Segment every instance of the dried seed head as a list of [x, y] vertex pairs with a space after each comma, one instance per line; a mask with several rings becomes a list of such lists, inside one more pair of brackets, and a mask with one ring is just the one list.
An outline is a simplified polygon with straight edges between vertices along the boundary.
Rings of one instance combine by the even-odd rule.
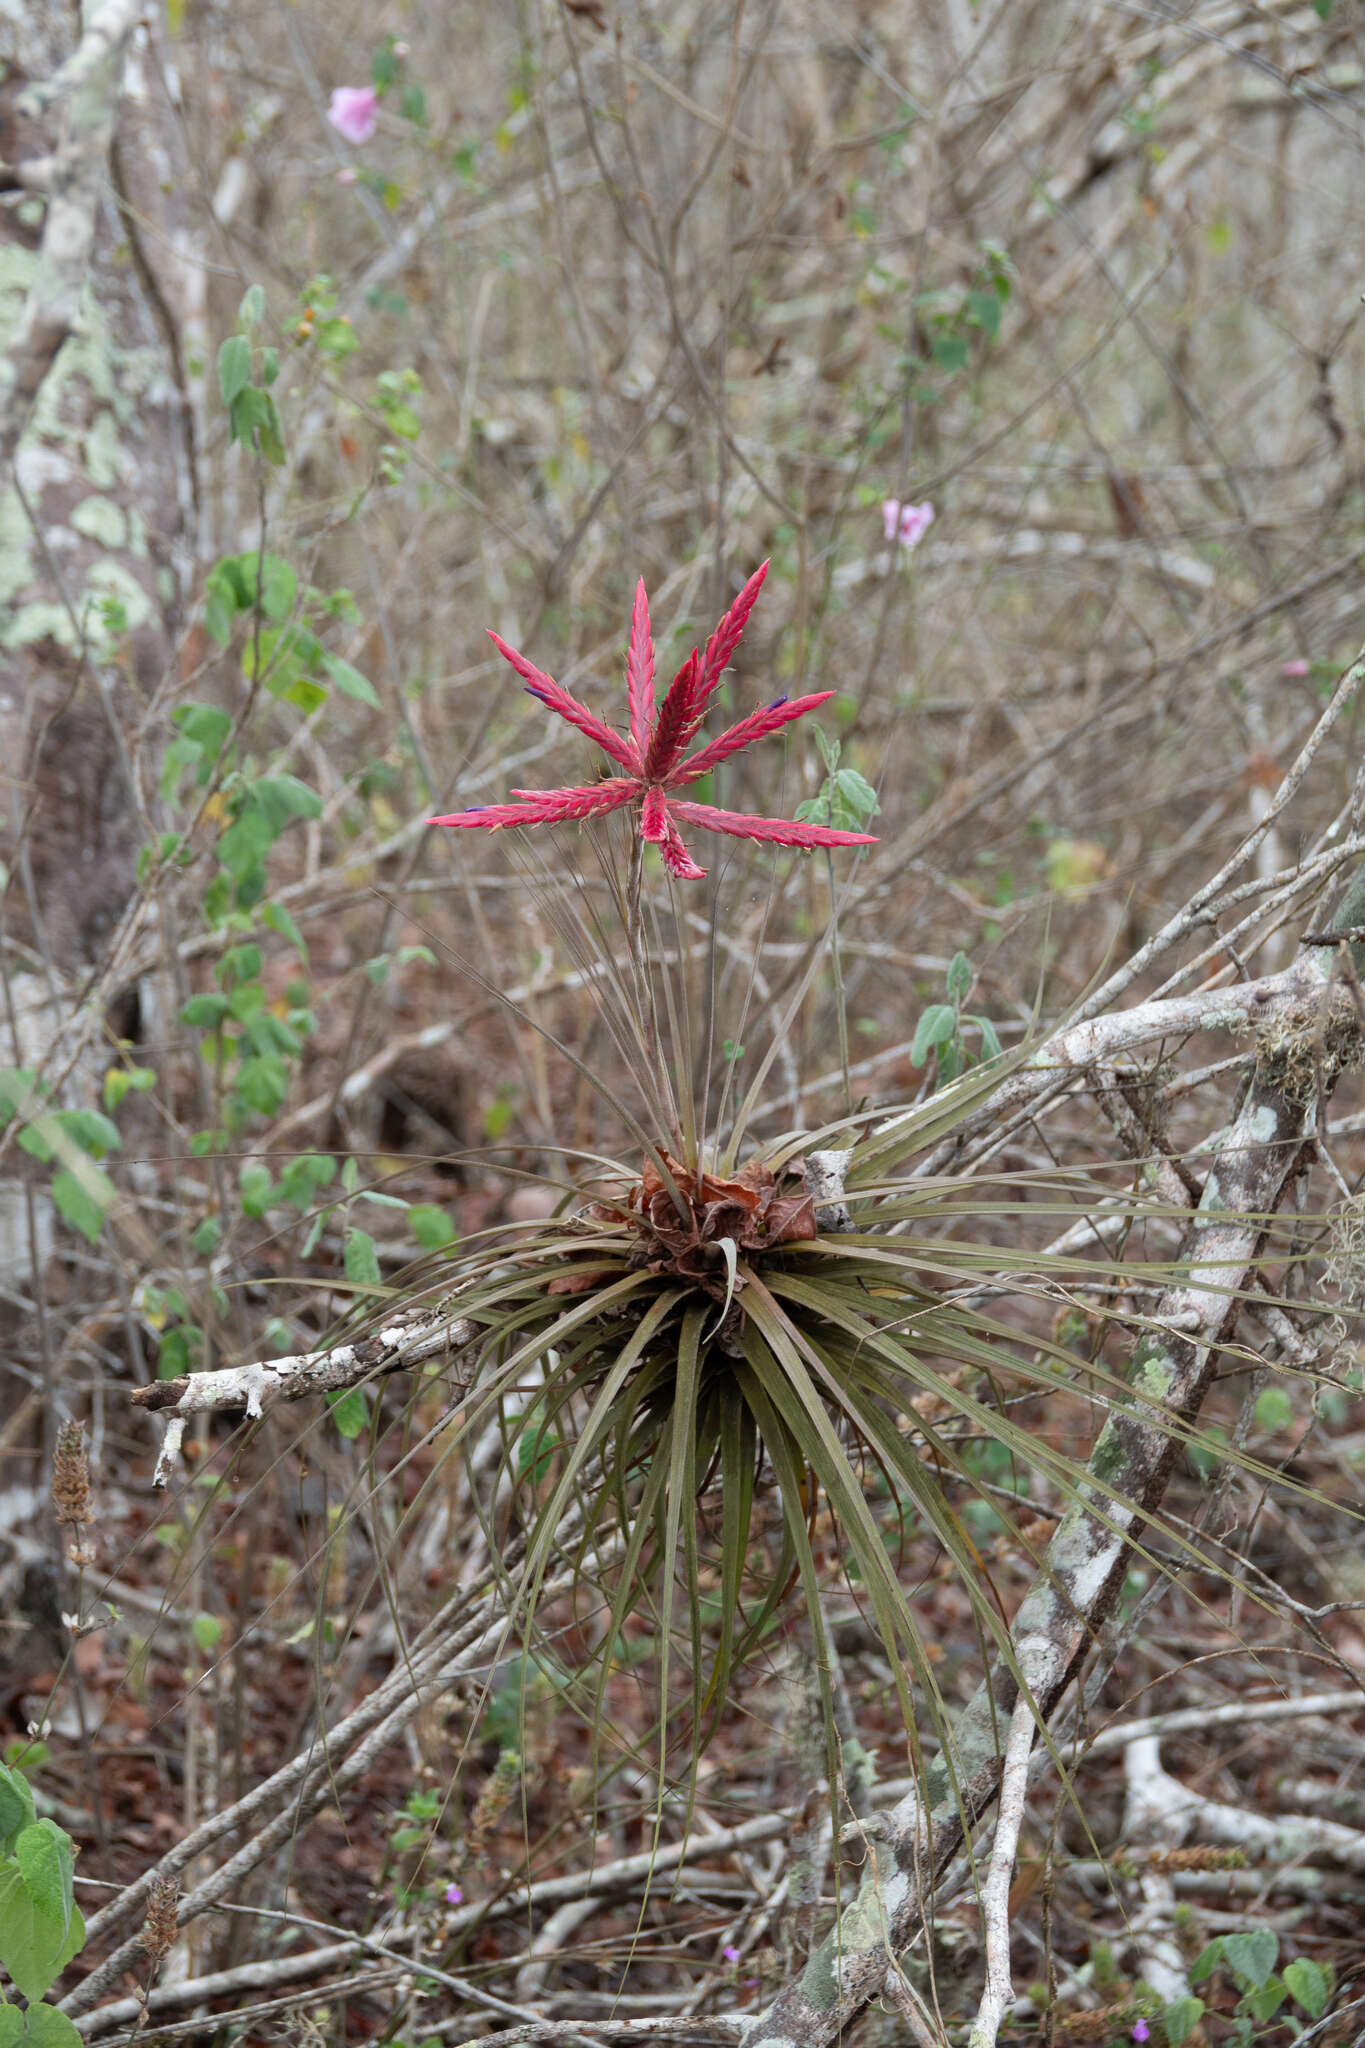
[[1053, 2031], [1057, 2036], [1069, 2040], [1097, 2040], [1112, 2034], [1117, 2026], [1124, 2025], [1138, 2017], [1137, 2007], [1129, 2000], [1101, 2008], [1068, 2014], [1052, 2016]]
[[82, 1425], [72, 1420], [66, 1420], [60, 1425], [54, 1453], [52, 1491], [58, 1523], [64, 1525], [86, 1525], [94, 1520], [87, 1450]]
[[148, 1911], [141, 1935], [142, 1943], [154, 1966], [158, 1966], [172, 1947], [177, 1934], [177, 1913], [180, 1888], [178, 1877], [159, 1877], [152, 1880], [149, 1892]]
[[1238, 1848], [1218, 1849], [1206, 1846], [1194, 1846], [1186, 1849], [1176, 1849], [1153, 1852], [1147, 1859], [1149, 1869], [1160, 1872], [1233, 1870], [1247, 1867], [1248, 1859], [1246, 1851]]
[[473, 1812], [464, 1843], [464, 1856], [470, 1862], [479, 1863], [486, 1857], [489, 1835], [516, 1793], [523, 1774], [523, 1758], [516, 1749], [508, 1747], [501, 1750], [494, 1770], [483, 1786]]

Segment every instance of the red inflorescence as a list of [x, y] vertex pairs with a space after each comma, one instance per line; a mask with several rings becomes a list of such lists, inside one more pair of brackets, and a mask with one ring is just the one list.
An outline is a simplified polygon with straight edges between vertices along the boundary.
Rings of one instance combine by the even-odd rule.
[[566, 690], [491, 632], [494, 644], [522, 678], [528, 692], [595, 742], [624, 773], [587, 786], [513, 791], [514, 803], [472, 807], [428, 822], [457, 828], [488, 829], [580, 820], [637, 805], [641, 838], [658, 846], [666, 868], [681, 880], [704, 876], [679, 834], [677, 819], [740, 838], [800, 848], [875, 844], [874, 835], [723, 810], [674, 795], [730, 756], [813, 711], [835, 693], [828, 690], [793, 699], [781, 698], [742, 719], [693, 755], [686, 752], [704, 719], [706, 706], [736, 648], [768, 567], [766, 562], [751, 576], [701, 652], [693, 649], [656, 710], [653, 644], [644, 582], [636, 585], [627, 658], [628, 738], [593, 715]]

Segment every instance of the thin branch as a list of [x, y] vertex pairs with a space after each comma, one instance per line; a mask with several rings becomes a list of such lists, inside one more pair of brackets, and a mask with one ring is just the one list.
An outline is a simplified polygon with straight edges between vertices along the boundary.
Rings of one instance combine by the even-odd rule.
[[1012, 1996], [1009, 1896], [1026, 1803], [1030, 1755], [1037, 1730], [1033, 1705], [1026, 1695], [1019, 1698], [1013, 1712], [1001, 1780], [999, 1814], [988, 1875], [980, 1897], [986, 1948], [986, 1986], [969, 2039], [969, 2048], [993, 2048]]
[[136, 1406], [166, 1414], [167, 1424], [154, 1476], [156, 1486], [167, 1484], [179, 1451], [186, 1420], [198, 1413], [243, 1408], [249, 1420], [258, 1418], [276, 1404], [353, 1387], [378, 1376], [411, 1368], [440, 1356], [452, 1357], [472, 1344], [480, 1333], [480, 1325], [454, 1315], [450, 1303], [433, 1312], [403, 1315], [371, 1336], [335, 1348], [191, 1374], [137, 1388], [129, 1397]]

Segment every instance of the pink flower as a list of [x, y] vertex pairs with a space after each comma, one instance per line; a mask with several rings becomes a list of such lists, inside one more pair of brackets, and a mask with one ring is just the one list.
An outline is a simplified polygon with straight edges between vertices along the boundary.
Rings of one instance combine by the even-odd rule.
[[1144, 2019], [1139, 2018], [1131, 2030], [1133, 2040], [1140, 2043], [1146, 2042], [1150, 2036], [1150, 2028]]
[[1301, 678], [1309, 675], [1310, 663], [1304, 659], [1295, 659], [1283, 663], [1281, 672], [1283, 678]]
[[727, 1944], [723, 1948], [722, 1952], [724, 1960], [732, 1965], [737, 1964], [740, 1959], [740, 1953], [739, 1948], [731, 1944]]
[[835, 694], [829, 690], [790, 700], [783, 696], [749, 715], [691, 755], [687, 753], [739, 640], [768, 568], [767, 561], [752, 575], [700, 654], [694, 648], [655, 711], [654, 653], [644, 580], [636, 588], [626, 665], [629, 738], [595, 717], [567, 691], [492, 633], [488, 637], [522, 678], [528, 692], [591, 739], [624, 772], [589, 785], [545, 790], [512, 790], [517, 803], [474, 807], [427, 822], [451, 827], [489, 829], [586, 819], [628, 806], [638, 806], [640, 837], [658, 846], [666, 868], [679, 879], [700, 879], [706, 872], [692, 858], [678, 831], [677, 820], [737, 837], [801, 848], [876, 844], [874, 836], [804, 823], [731, 812], [673, 795], [734, 754], [807, 714]]
[[458, 1905], [463, 1901], [463, 1893], [461, 1887], [455, 1883], [451, 1883], [446, 1889], [445, 1896], [447, 1904]]
[[328, 116], [329, 121], [348, 142], [357, 145], [367, 142], [374, 133], [377, 121], [378, 93], [373, 87], [338, 87], [332, 93]]
[[909, 550], [917, 544], [935, 517], [934, 505], [927, 501], [920, 505], [903, 504], [895, 499], [887, 499], [881, 506], [886, 541], [898, 540], [901, 547]]

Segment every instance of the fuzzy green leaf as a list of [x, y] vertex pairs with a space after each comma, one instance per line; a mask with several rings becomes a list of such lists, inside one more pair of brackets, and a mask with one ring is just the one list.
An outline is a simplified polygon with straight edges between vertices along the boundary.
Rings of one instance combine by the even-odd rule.
[[337, 1393], [329, 1393], [326, 1398], [336, 1427], [343, 1438], [352, 1440], [359, 1436], [367, 1426], [369, 1415], [368, 1406], [363, 1393], [358, 1389], [350, 1389]]
[[290, 775], [259, 778], [252, 786], [252, 795], [276, 829], [280, 831], [292, 816], [315, 819], [322, 815], [322, 801], [318, 794], [300, 779]]
[[64, 1169], [54, 1175], [51, 1185], [52, 1199], [62, 1218], [92, 1243], [98, 1240], [106, 1213], [115, 1200], [116, 1191], [108, 1176], [92, 1163], [86, 1163], [78, 1172]]
[[1270, 1929], [1259, 1928], [1223, 1936], [1222, 1960], [1238, 1981], [1256, 1991], [1267, 1984], [1276, 1963], [1279, 1947], [1278, 1936]]
[[341, 693], [376, 709], [380, 708], [380, 701], [373, 687], [365, 677], [350, 664], [336, 655], [324, 653], [322, 657], [322, 667], [329, 678]]
[[188, 1025], [199, 1028], [212, 1028], [217, 1026], [229, 1012], [228, 998], [220, 993], [208, 992], [190, 998], [180, 1011], [180, 1021]]
[[83, 2037], [74, 2023], [65, 2013], [45, 2003], [30, 2006], [24, 2016], [25, 2029], [21, 2038], [25, 2048], [83, 2048]]
[[200, 1650], [206, 1654], [211, 1653], [221, 1638], [223, 1631], [223, 1624], [220, 1618], [201, 1611], [192, 1618], [191, 1631], [194, 1641]]
[[951, 1004], [932, 1004], [922, 1013], [915, 1030], [910, 1055], [911, 1063], [916, 1066], [925, 1065], [930, 1051], [951, 1041], [957, 1029], [957, 1012]]
[[31, 1099], [37, 1086], [36, 1071], [24, 1068], [0, 1068], [0, 1129], [22, 1110], [27, 1111], [33, 1106]]
[[1306, 1957], [1299, 1957], [1289, 1963], [1283, 1971], [1283, 1981], [1296, 2002], [1313, 2018], [1318, 2018], [1324, 2011], [1328, 1997], [1329, 1985], [1326, 1971], [1315, 1961]]
[[239, 1170], [239, 1188], [243, 1214], [254, 1220], [265, 1220], [274, 1187], [273, 1178], [268, 1168], [258, 1162], [247, 1161]]
[[7, 1855], [20, 1831], [33, 1824], [35, 1817], [33, 1796], [28, 1783], [22, 1772], [0, 1765], [0, 1856]]
[[22, 1994], [30, 2000], [40, 2000], [66, 1964], [84, 1943], [84, 1924], [79, 1910], [73, 1908], [65, 1923], [42, 1908], [29, 1892], [23, 1873], [16, 1862], [0, 1868], [0, 1962]]
[[273, 845], [279, 832], [263, 811], [253, 806], [245, 810], [221, 836], [217, 848], [218, 858], [235, 880], [241, 881], [255, 869]]
[[456, 1240], [456, 1231], [446, 1210], [434, 1204], [414, 1204], [409, 1208], [408, 1221], [413, 1238], [424, 1251], [440, 1250]]
[[1288, 1995], [1284, 1982], [1279, 1976], [1272, 1973], [1264, 1984], [1246, 1994], [1245, 2003], [1252, 2016], [1259, 2021], [1264, 2022], [1272, 2018], [1284, 2003]]
[[308, 958], [308, 949], [297, 924], [288, 910], [278, 903], [267, 903], [262, 906], [261, 913], [263, 921], [269, 929], [286, 938], [294, 947], [305, 962]]
[[60, 1925], [63, 1935], [69, 1926], [74, 1904], [73, 1878], [74, 1860], [71, 1838], [54, 1822], [44, 1816], [23, 1828], [16, 1839], [14, 1853], [29, 1895], [39, 1909]]
[[382, 1283], [374, 1238], [354, 1225], [346, 1230], [344, 1244], [344, 1264], [347, 1278], [359, 1286], [376, 1287]]
[[243, 1062], [236, 1077], [236, 1086], [244, 1102], [252, 1109], [263, 1115], [274, 1115], [282, 1105], [288, 1093], [288, 1073], [284, 1060], [276, 1054], [251, 1058]]
[[1186, 1996], [1173, 2001], [1166, 2007], [1163, 2016], [1163, 2024], [1169, 2048], [1181, 2048], [1197, 2026], [1205, 2010], [1204, 2001], [1196, 1996]]
[[224, 340], [219, 349], [217, 365], [220, 390], [224, 405], [231, 408], [238, 395], [250, 384], [252, 364], [251, 342], [243, 335], [234, 335]]

